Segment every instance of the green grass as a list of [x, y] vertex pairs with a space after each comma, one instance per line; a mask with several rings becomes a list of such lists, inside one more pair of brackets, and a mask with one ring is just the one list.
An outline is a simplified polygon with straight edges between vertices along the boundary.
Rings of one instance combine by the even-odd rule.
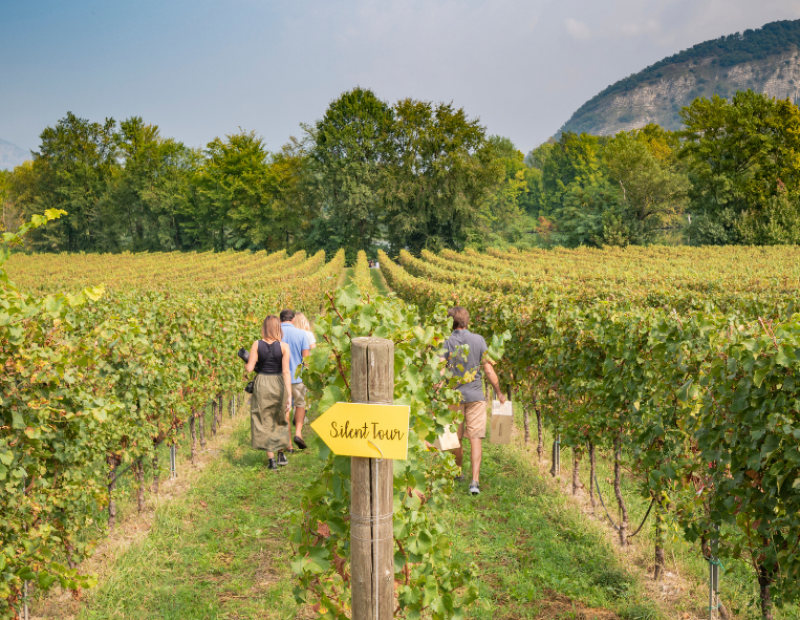
[[350, 267], [345, 269], [343, 279], [340, 287], [345, 287], [351, 284], [354, 280], [355, 272], [354, 268]]
[[381, 272], [380, 269], [370, 269], [370, 276], [372, 280], [374, 286], [377, 290], [379, 294], [384, 296], [389, 295], [391, 291], [386, 284]]
[[[289, 466], [273, 473], [264, 469], [264, 455], [250, 450], [248, 419], [243, 415], [219, 458], [208, 465], [190, 491], [158, 509], [150, 534], [120, 555], [109, 573], [113, 576], [88, 595], [80, 620], [123, 618], [127, 620], [203, 618], [207, 620], [257, 618], [296, 618], [299, 614], [291, 595], [290, 548], [286, 538], [285, 512], [296, 507], [297, 491], [312, 477], [319, 464], [313, 432], [308, 453], [291, 456]], [[546, 611], [548, 617], [608, 617], [607, 609], [624, 618], [657, 618], [655, 611], [642, 594], [640, 584], [620, 565], [598, 528], [542, 478], [519, 447], [486, 444], [482, 477], [482, 493], [478, 498], [469, 497], [463, 484], [440, 517], [452, 535], [456, 557], [465, 562], [476, 562], [481, 576], [479, 603], [469, 610], [467, 618], [534, 618]]]
[[480, 603], [467, 617], [479, 619], [501, 618], [576, 617], [590, 619], [609, 616], [603, 610], [615, 612], [621, 618], [659, 619], [658, 610], [647, 600], [640, 583], [619, 563], [597, 524], [589, 520], [561, 494], [543, 480], [542, 475], [530, 464], [530, 458], [516, 445], [495, 446], [485, 442], [481, 478], [481, 495], [476, 498], [467, 495], [466, 481], [442, 516], [453, 535], [455, 555], [465, 562], [475, 561], [481, 574]]
[[294, 455], [289, 466], [276, 472], [266, 470], [264, 454], [249, 449], [249, 418], [241, 416], [232, 437], [219, 458], [208, 465], [193, 488], [185, 495], [161, 507], [156, 514], [152, 530], [147, 537], [120, 556], [110, 572], [113, 576], [87, 596], [87, 603], [79, 617], [83, 620], [122, 618], [127, 620], [150, 619], [294, 618], [296, 610], [291, 594], [289, 559], [290, 550], [285, 538], [285, 512], [293, 503], [296, 491], [312, 474], [318, 462], [312, 454]]

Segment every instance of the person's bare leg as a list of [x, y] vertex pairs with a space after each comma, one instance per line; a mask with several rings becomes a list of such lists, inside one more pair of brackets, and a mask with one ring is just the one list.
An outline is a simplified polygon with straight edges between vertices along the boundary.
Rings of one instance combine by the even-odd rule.
[[455, 458], [457, 466], [462, 470], [462, 476], [463, 474], [463, 450], [460, 446], [459, 448], [452, 450], [451, 451]]
[[268, 459], [274, 459], [275, 457], [275, 456], [274, 452], [269, 452], [268, 450], [267, 455]]
[[478, 438], [470, 438], [471, 446], [471, 458], [472, 480], [478, 483], [482, 458], [482, 440]]
[[295, 407], [295, 436], [302, 437], [302, 429], [304, 424], [305, 414], [305, 407]]

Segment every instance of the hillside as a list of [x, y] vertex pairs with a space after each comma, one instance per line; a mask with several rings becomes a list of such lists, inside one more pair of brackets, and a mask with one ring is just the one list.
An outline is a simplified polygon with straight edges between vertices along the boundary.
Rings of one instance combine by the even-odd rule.
[[681, 126], [679, 110], [697, 97], [717, 95], [729, 97], [738, 90], [751, 89], [778, 98], [788, 98], [796, 102], [800, 97], [800, 20], [770, 23], [757, 30], [749, 30], [702, 43], [663, 60], [610, 86], [582, 106], [559, 131], [585, 132], [597, 135], [611, 135], [619, 131], [638, 128], [650, 123], [656, 123], [668, 129], [677, 129]]
[[29, 152], [7, 141], [0, 139], [0, 169], [12, 169], [16, 166], [31, 158], [31, 156]]

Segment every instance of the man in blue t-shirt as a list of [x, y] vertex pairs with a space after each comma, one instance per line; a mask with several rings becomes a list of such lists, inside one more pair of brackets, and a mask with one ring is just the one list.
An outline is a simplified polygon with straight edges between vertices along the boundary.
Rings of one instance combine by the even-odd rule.
[[[307, 445], [302, 438], [302, 431], [305, 415], [306, 404], [305, 400], [306, 390], [301, 378], [296, 376], [298, 366], [302, 364], [304, 358], [309, 355], [310, 347], [306, 332], [294, 326], [292, 322], [295, 316], [295, 311], [287, 309], [283, 309], [280, 314], [281, 327], [283, 334], [282, 342], [290, 346], [290, 371], [292, 379], [292, 402], [295, 409], [295, 432], [293, 440], [299, 449], [306, 449]], [[290, 439], [292, 423], [290, 418], [289, 425]]]

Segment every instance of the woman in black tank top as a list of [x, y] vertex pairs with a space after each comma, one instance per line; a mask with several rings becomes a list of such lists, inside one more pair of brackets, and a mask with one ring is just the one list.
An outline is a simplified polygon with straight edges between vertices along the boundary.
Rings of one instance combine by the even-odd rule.
[[[290, 351], [288, 345], [282, 343], [282, 332], [279, 319], [272, 314], [264, 320], [262, 327], [262, 339], [253, 343], [247, 365], [247, 372], [257, 371], [251, 401], [251, 445], [253, 449], [267, 451], [269, 470], [288, 463], [284, 451], [290, 448], [288, 440], [288, 421], [291, 403]], [[277, 451], [277, 464], [275, 457]]]

